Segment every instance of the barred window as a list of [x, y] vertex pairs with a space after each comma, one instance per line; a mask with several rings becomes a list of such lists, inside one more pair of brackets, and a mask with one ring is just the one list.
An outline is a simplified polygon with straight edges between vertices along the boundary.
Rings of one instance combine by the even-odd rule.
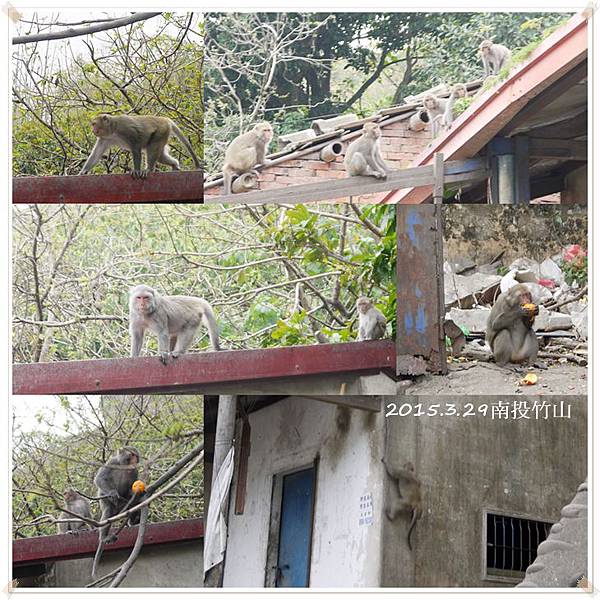
[[512, 577], [520, 579], [527, 568], [537, 557], [537, 548], [548, 536], [552, 523], [511, 516], [496, 514], [488, 512], [486, 516], [486, 534], [485, 538], [486, 558], [486, 575], [508, 577]]

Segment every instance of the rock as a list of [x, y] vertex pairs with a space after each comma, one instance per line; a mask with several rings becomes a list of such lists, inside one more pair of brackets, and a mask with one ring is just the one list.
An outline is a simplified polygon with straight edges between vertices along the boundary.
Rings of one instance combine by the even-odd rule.
[[530, 291], [532, 295], [532, 301], [536, 304], [540, 304], [545, 303], [553, 299], [553, 295], [551, 291], [547, 288], [537, 283], [528, 283], [526, 284]]
[[[536, 304], [540, 304], [553, 299], [553, 294], [549, 289], [538, 283], [533, 275], [529, 272], [514, 273], [512, 271], [503, 277], [500, 283], [500, 288], [503, 293], [518, 283], [525, 283], [532, 295], [532, 301]], [[522, 277], [522, 280], [516, 279], [516, 276]], [[533, 279], [528, 279], [529, 277], [533, 277]]]
[[481, 294], [491, 287], [496, 286], [501, 279], [500, 275], [489, 275], [478, 273], [470, 275], [459, 275], [451, 273], [445, 277], [445, 302], [446, 306], [452, 305], [458, 302], [461, 307], [469, 307], [476, 303], [478, 294]]
[[509, 270], [522, 271], [532, 271], [536, 281], [540, 276], [540, 266], [538, 262], [528, 258], [522, 257], [512, 262], [509, 266]]
[[446, 319], [454, 322], [459, 327], [467, 329], [469, 333], [485, 333], [487, 320], [491, 309], [482, 307], [472, 309], [467, 309], [451, 308], [449, 312], [446, 315]]
[[564, 329], [570, 329], [573, 325], [571, 317], [566, 314], [547, 310], [544, 306], [539, 306], [539, 314], [535, 317], [534, 328], [535, 331], [552, 331]]
[[502, 277], [500, 284], [501, 292], [504, 292], [518, 283], [537, 282], [538, 278], [532, 270], [525, 270], [511, 269], [507, 274]]
[[546, 278], [554, 281], [557, 285], [561, 285], [564, 281], [564, 275], [561, 268], [559, 266], [553, 259], [547, 258], [539, 265], [540, 269], [540, 277], [544, 279]]
[[587, 332], [587, 318], [588, 312], [586, 307], [585, 309], [575, 313], [571, 313], [571, 318], [575, 329], [578, 335], [583, 339], [587, 340], [588, 337]]
[[[587, 300], [580, 299], [580, 300], [572, 302], [561, 307], [561, 311], [572, 315], [583, 311], [587, 311], [588, 305]], [[566, 296], [561, 300], [567, 300], [569, 295], [564, 295]]]

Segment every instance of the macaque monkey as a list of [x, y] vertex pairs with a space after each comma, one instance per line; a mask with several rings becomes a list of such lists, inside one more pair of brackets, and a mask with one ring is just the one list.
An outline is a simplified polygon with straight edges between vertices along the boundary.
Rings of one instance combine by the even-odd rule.
[[[92, 131], [98, 138], [91, 153], [79, 174], [82, 175], [88, 172], [99, 162], [103, 155], [110, 147], [117, 146], [130, 151], [133, 156], [134, 167], [131, 174], [134, 179], [144, 178], [155, 169], [156, 163], [165, 164], [171, 166], [172, 170], [179, 170], [179, 161], [169, 154], [168, 141], [173, 133], [185, 147], [191, 156], [197, 169], [202, 166], [189, 141], [177, 125], [170, 118], [155, 116], [117, 115], [100, 114], [92, 120]], [[142, 153], [144, 149], [146, 153], [147, 169], [142, 169]]]
[[482, 41], [479, 47], [479, 51], [484, 68], [486, 78], [491, 75], [497, 75], [510, 59], [511, 55], [511, 51], [504, 45], [494, 43], [488, 39], [483, 41]]
[[532, 295], [525, 284], [517, 284], [500, 295], [493, 306], [487, 321], [486, 339], [492, 350], [497, 364], [505, 366], [508, 362], [533, 364], [537, 358], [538, 348], [538, 342], [532, 327], [540, 308], [532, 303]]
[[187, 296], [162, 296], [154, 289], [145, 285], [138, 285], [130, 290], [129, 313], [129, 324], [131, 339], [131, 356], [136, 357], [140, 355], [146, 328], [158, 336], [158, 344], [161, 361], [166, 365], [169, 356], [174, 359], [186, 352], [193, 342], [197, 330], [201, 322], [207, 327], [212, 347], [216, 351], [220, 350], [217, 322], [213, 311], [209, 303], [202, 298]]
[[359, 326], [358, 341], [371, 340], [381, 339], [386, 333], [386, 319], [382, 313], [373, 306], [372, 300], [366, 297], [359, 297], [356, 304], [359, 321]]
[[432, 139], [438, 136], [441, 130], [449, 130], [454, 119], [453, 108], [457, 99], [467, 95], [467, 90], [464, 84], [457, 84], [452, 87], [450, 96], [446, 99], [438, 97], [432, 94], [427, 94], [423, 100], [423, 105], [427, 112], [428, 118], [431, 125], [431, 133]]
[[248, 172], [258, 176], [258, 172], [253, 168], [258, 165], [268, 164], [265, 158], [270, 143], [273, 137], [273, 130], [271, 124], [267, 122], [262, 122], [254, 125], [253, 129], [236, 137], [229, 145], [226, 151], [223, 169], [224, 190], [224, 194], [228, 195], [232, 193], [231, 186], [234, 177], [242, 174]]
[[368, 122], [363, 125], [362, 134], [359, 138], [350, 143], [346, 151], [344, 161], [344, 165], [347, 172], [350, 177], [357, 176], [372, 176], [378, 179], [386, 179], [388, 167], [382, 157], [380, 147], [381, 128], [375, 123]]
[[442, 129], [445, 131], [449, 130], [454, 120], [453, 108], [459, 98], [466, 97], [467, 93], [467, 87], [463, 84], [457, 84], [452, 87], [451, 93], [446, 102], [446, 106], [442, 117], [441, 124]]
[[[94, 482], [97, 487], [97, 496], [108, 496], [99, 500], [102, 512], [101, 521], [110, 518], [123, 511], [133, 493], [131, 487], [134, 482], [139, 478], [137, 466], [139, 462], [140, 454], [135, 447], [123, 447], [102, 466], [95, 475]], [[105, 544], [115, 542], [116, 536], [109, 536], [111, 523], [99, 529], [99, 541], [92, 569], [92, 577], [95, 577], [96, 569], [101, 557]], [[135, 512], [128, 519], [128, 525], [136, 525], [139, 521], [139, 512]]]
[[389, 504], [385, 510], [387, 518], [393, 522], [397, 515], [403, 512], [407, 513], [411, 515], [411, 520], [407, 536], [407, 544], [412, 552], [411, 535], [417, 520], [422, 517], [423, 509], [423, 504], [421, 486], [421, 482], [416, 478], [414, 465], [410, 462], [405, 463], [402, 468], [393, 468], [387, 463], [385, 459], [382, 459], [387, 473], [394, 481], [395, 485], [391, 488], [392, 496]]
[[446, 109], [447, 101], [432, 94], [426, 94], [423, 100], [423, 105], [426, 110], [431, 129], [431, 136], [433, 140], [439, 134], [441, 127], [441, 123]]
[[[65, 508], [72, 513], [75, 513], [92, 520], [92, 516], [89, 501], [73, 489], [69, 488], [62, 494], [65, 502]], [[93, 529], [90, 524], [80, 520], [75, 520], [57, 523], [58, 534], [71, 533], [77, 533], [83, 529]], [[65, 512], [61, 512], [59, 519], [74, 519], [73, 515]]]

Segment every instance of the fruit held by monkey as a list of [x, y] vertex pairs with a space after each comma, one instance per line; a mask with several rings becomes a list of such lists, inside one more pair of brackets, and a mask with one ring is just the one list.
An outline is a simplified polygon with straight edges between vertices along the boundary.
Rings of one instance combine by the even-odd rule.
[[134, 493], [134, 494], [138, 495], [144, 492], [146, 488], [145, 484], [142, 480], [137, 480], [132, 484], [131, 488]]

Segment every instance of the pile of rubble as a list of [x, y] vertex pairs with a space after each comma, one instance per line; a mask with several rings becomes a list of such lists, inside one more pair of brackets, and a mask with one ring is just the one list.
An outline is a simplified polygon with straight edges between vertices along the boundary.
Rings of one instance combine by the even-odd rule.
[[540, 341], [540, 358], [587, 365], [587, 311], [588, 307], [587, 286], [578, 284], [576, 280], [568, 284], [564, 269], [575, 256], [579, 259], [585, 257], [585, 252], [578, 246], [570, 246], [562, 253], [539, 262], [526, 258], [519, 258], [509, 265], [507, 273], [502, 276], [497, 273], [504, 271], [500, 255], [487, 265], [477, 265], [471, 261], [465, 261], [461, 264], [444, 263], [445, 278], [446, 334], [451, 344], [451, 354], [481, 360], [490, 360], [491, 352], [484, 340], [488, 315], [497, 296], [517, 283], [526, 283], [532, 294], [533, 302], [539, 306], [539, 315], [535, 318], [534, 329]]

